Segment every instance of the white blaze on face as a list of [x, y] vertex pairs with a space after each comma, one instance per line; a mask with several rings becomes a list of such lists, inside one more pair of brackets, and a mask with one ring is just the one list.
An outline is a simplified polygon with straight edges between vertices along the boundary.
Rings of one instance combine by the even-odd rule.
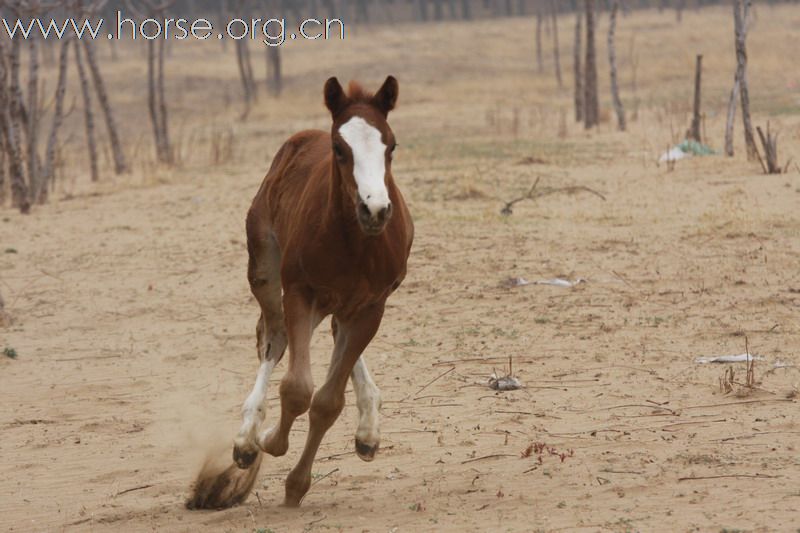
[[385, 157], [386, 145], [382, 142], [380, 131], [360, 117], [354, 116], [339, 128], [339, 133], [351, 149], [354, 160], [354, 176], [360, 197], [374, 216], [382, 209], [388, 207], [390, 202], [385, 182]]

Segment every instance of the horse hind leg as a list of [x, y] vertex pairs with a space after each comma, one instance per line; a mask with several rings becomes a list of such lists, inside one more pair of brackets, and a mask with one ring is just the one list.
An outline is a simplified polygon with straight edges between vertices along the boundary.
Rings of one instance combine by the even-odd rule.
[[[367, 462], [372, 461], [378, 450], [380, 442], [379, 411], [381, 404], [381, 395], [369, 372], [363, 354], [356, 361], [350, 376], [354, 389], [359, 416], [358, 427], [355, 436], [355, 449], [358, 457]], [[331, 321], [332, 336], [336, 342], [338, 326], [336, 318], [332, 316]]]
[[265, 403], [270, 375], [286, 350], [287, 342], [281, 299], [280, 264], [280, 251], [277, 243], [271, 234], [262, 239], [249, 239], [250, 256], [248, 274], [251, 290], [261, 307], [261, 314], [257, 326], [257, 351], [260, 364], [254, 386], [244, 403], [242, 409], [242, 424], [234, 442], [233, 458], [239, 468], [248, 468], [255, 460], [261, 450], [258, 441], [258, 431], [265, 417]]

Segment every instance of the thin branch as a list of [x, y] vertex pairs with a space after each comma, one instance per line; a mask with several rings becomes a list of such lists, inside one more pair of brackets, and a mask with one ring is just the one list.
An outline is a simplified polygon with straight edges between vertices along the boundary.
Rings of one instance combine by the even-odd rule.
[[505, 205], [501, 210], [501, 214], [508, 216], [513, 213], [512, 205], [525, 200], [532, 200], [560, 193], [569, 194], [574, 194], [580, 192], [586, 192], [594, 195], [606, 202], [606, 197], [598, 191], [585, 186], [546, 187], [542, 188], [537, 188], [540, 181], [541, 177], [537, 177], [537, 179], [528, 191], [523, 195], [505, 203]]

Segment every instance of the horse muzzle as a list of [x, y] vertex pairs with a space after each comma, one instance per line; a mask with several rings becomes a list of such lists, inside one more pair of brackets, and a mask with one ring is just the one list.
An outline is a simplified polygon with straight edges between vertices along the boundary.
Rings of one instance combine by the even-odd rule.
[[365, 233], [372, 236], [380, 234], [384, 229], [391, 217], [393, 212], [392, 203], [388, 202], [384, 205], [370, 206], [358, 197], [357, 208], [357, 218], [360, 226]]

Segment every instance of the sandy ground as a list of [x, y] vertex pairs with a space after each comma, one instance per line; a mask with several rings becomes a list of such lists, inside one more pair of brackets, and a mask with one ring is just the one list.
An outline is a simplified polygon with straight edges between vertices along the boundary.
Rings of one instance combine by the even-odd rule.
[[[409, 27], [405, 33], [417, 63], [400, 63], [401, 105], [391, 120], [400, 143], [394, 170], [415, 217], [417, 235], [405, 284], [390, 301], [382, 329], [365, 354], [383, 395], [382, 450], [374, 463], [362, 463], [353, 452], [356, 411], [351, 391], [342, 417], [327, 435], [314, 468], [315, 483], [299, 511], [282, 508], [283, 478], [299, 456], [308, 418], [298, 419], [287, 457], [265, 460], [255, 492], [243, 506], [221, 512], [189, 512], [182, 505], [194, 475], [208, 452], [227, 455], [239, 421], [239, 408], [254, 380], [257, 307], [247, 287], [244, 215], [272, 154], [289, 131], [327, 123], [316, 85], [329, 73], [309, 77], [314, 58], [305, 48], [292, 53], [288, 93], [279, 105], [264, 99], [248, 123], [237, 125], [236, 158], [214, 168], [197, 155], [178, 171], [147, 174], [144, 163], [130, 183], [110, 178], [97, 188], [67, 183], [54, 202], [25, 217], [6, 208], [0, 214], [0, 285], [14, 322], [0, 331], [0, 347], [14, 347], [18, 357], [0, 357], [0, 528], [12, 531], [656, 531], [795, 531], [800, 523], [800, 422], [797, 403], [800, 357], [800, 176], [764, 176], [741, 156], [682, 160], [672, 172], [653, 162], [677, 129], [686, 128], [692, 54], [682, 51], [679, 77], [641, 66], [642, 110], [626, 135], [606, 123], [589, 135], [569, 121], [560, 139], [555, 134], [571, 97], [531, 71], [531, 55], [517, 50], [501, 65], [482, 58], [468, 68], [470, 38], [460, 32], [448, 71], [436, 72], [436, 53], [421, 30]], [[702, 21], [688, 17], [681, 30], [706, 47], [709, 92], [708, 131], [717, 147], [729, 74], [727, 10], [711, 10]], [[800, 96], [792, 72], [773, 57], [754, 77], [782, 110], [762, 110], [756, 121], [780, 124], [786, 157], [798, 154]], [[746, 365], [696, 365], [697, 356], [744, 353], [746, 347], [765, 358], [755, 363], [755, 386], [719, 390], [726, 368], [735, 369], [735, 382], [746, 382]], [[349, 55], [341, 61], [342, 78], [355, 74], [373, 82], [385, 73], [386, 49], [374, 46], [370, 56]], [[622, 23], [621, 40], [638, 26], [661, 46], [675, 38], [671, 15], [648, 14]], [[504, 202], [522, 194], [539, 176], [540, 188], [582, 185], [604, 194], [559, 194], [516, 204], [510, 217], [499, 214]], [[321, 384], [332, 345], [326, 319], [313, 341], [315, 381]], [[760, 10], [759, 23], [792, 36], [800, 10]], [[508, 359], [525, 388], [499, 394], [486, 386], [489, 375], [508, 371]], [[361, 32], [346, 46], [364, 52], [375, 42], [392, 44], [389, 28]], [[505, 281], [585, 278], [576, 288], [533, 285], [509, 288]], [[277, 413], [276, 391], [285, 363], [273, 375], [268, 421]], [[770, 40], [756, 32], [751, 57]], [[530, 21], [508, 21], [512, 31], [523, 32]], [[481, 30], [492, 34], [508, 30], [499, 22]], [[476, 67], [493, 82], [470, 76]], [[659, 103], [670, 93], [681, 105]]]

